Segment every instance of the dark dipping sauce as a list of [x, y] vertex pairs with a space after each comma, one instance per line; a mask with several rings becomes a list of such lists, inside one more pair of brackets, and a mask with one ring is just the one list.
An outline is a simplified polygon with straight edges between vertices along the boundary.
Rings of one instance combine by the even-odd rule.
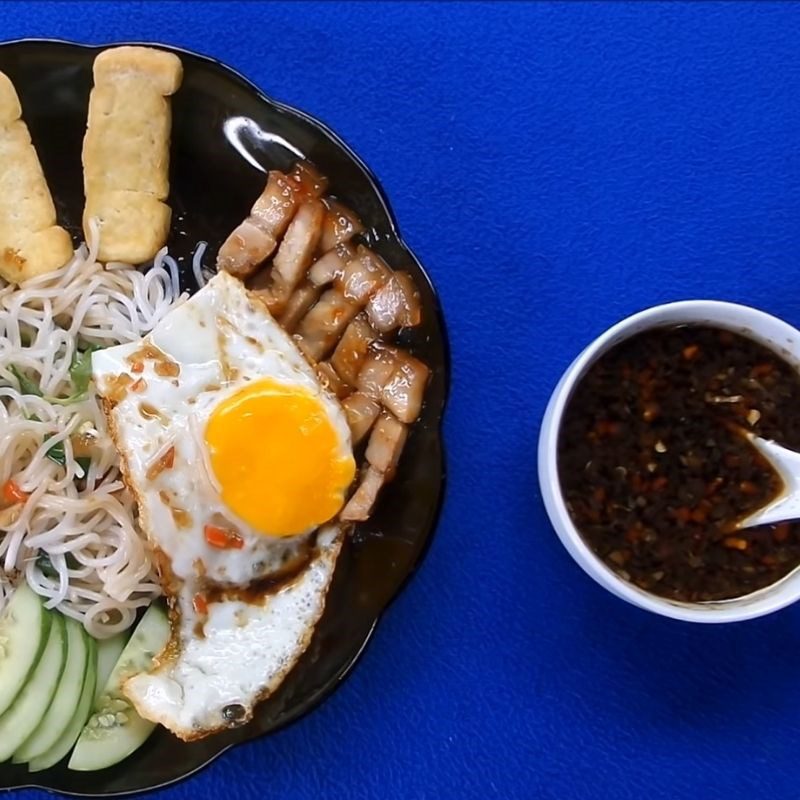
[[772, 350], [744, 336], [708, 326], [688, 325], [650, 330], [627, 339], [604, 354], [580, 380], [564, 413], [558, 446], [558, 467], [561, 486], [571, 518], [590, 549], [623, 579], [653, 594], [678, 601], [701, 602], [740, 597], [776, 582], [800, 564], [800, 524], [795, 522], [737, 530], [737, 522], [771, 501], [783, 489], [783, 481], [771, 465], [744, 437], [743, 430], [800, 451], [800, 378], [795, 369]]

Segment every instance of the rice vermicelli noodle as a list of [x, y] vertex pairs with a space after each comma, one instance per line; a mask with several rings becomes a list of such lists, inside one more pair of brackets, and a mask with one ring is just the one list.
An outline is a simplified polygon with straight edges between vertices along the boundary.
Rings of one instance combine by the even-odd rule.
[[137, 529], [135, 503], [122, 480], [117, 453], [107, 432], [104, 415], [92, 385], [76, 385], [76, 369], [87, 383], [91, 350], [140, 339], [183, 299], [179, 292], [177, 263], [162, 249], [149, 269], [143, 272], [128, 265], [111, 263], [104, 266], [96, 261], [98, 233], [94, 225], [90, 243], [79, 247], [71, 261], [59, 270], [30, 280], [17, 287], [0, 281], [0, 487], [11, 481], [25, 499], [10, 506], [0, 501], [0, 610], [13, 580], [24, 580], [46, 600], [46, 605], [82, 621], [89, 633], [102, 639], [132, 625], [138, 608], [149, 604], [160, 592], [147, 546]]

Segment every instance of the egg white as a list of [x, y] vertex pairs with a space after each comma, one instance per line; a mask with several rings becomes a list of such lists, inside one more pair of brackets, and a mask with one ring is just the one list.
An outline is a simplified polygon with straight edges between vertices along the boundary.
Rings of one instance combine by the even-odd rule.
[[[312, 559], [297, 579], [275, 594], [265, 596], [258, 605], [234, 600], [211, 604], [202, 637], [196, 636], [192, 615], [181, 616], [177, 633], [178, 653], [174, 655], [170, 646], [150, 673], [137, 675], [126, 682], [124, 691], [141, 716], [162, 724], [182, 739], [190, 741], [220, 730], [247, 722], [252, 716], [255, 704], [275, 691], [309, 645], [314, 629], [324, 610], [327, 592], [344, 537], [338, 525], [329, 525], [320, 529]], [[178, 604], [181, 609], [191, 608], [191, 588], [185, 587], [179, 595]], [[226, 709], [237, 708], [233, 718]]]
[[[346, 416], [336, 400], [323, 389], [310, 365], [260, 301], [250, 296], [241, 283], [223, 271], [162, 321], [145, 340], [96, 352], [93, 356], [93, 375], [99, 394], [106, 399], [106, 412], [127, 482], [137, 498], [141, 525], [157, 553], [165, 590], [172, 607], [172, 640], [152, 671], [132, 678], [124, 689], [142, 716], [161, 723], [183, 739], [193, 739], [250, 719], [255, 703], [276, 689], [307, 646], [321, 613], [342, 541], [340, 526], [333, 524], [280, 539], [254, 530], [225, 505], [208, 467], [203, 432], [216, 405], [254, 379], [266, 378], [310, 392], [317, 398], [338, 437], [340, 458], [353, 456]], [[235, 522], [243, 540], [242, 549], [215, 549], [206, 542], [203, 528], [216, 512]], [[155, 361], [143, 358], [143, 371], [132, 372], [137, 352], [149, 342], [181, 367], [178, 376], [158, 375]], [[251, 586], [254, 580], [282, 575], [288, 568], [294, 575], [283, 587], [243, 599], [235, 591]], [[175, 447], [173, 467], [148, 480], [148, 468], [170, 447]], [[204, 615], [195, 610], [194, 594], [211, 586], [221, 590]], [[140, 392], [127, 391], [110, 401], [120, 376], [147, 384]], [[188, 524], [177, 525], [173, 511], [177, 507], [188, 515]], [[229, 706], [242, 710], [232, 719]]]
[[[93, 355], [93, 374], [100, 394], [106, 396], [117, 376], [128, 374], [132, 380], [143, 378], [147, 386], [141, 392], [127, 392], [111, 411], [112, 428], [128, 481], [139, 502], [142, 527], [168, 559], [174, 577], [185, 580], [203, 575], [219, 583], [241, 585], [272, 573], [296, 555], [313, 529], [295, 537], [277, 538], [255, 530], [226, 507], [208, 467], [202, 433], [217, 404], [253, 380], [266, 377], [310, 392], [318, 399], [338, 436], [340, 457], [352, 456], [350, 433], [342, 407], [320, 385], [316, 375], [298, 349], [258, 300], [251, 298], [238, 281], [222, 271], [200, 291], [170, 314], [145, 338], [180, 366], [178, 377], [158, 376], [154, 361], [145, 359], [143, 372], [132, 373], [130, 359], [142, 347], [142, 343], [127, 344], [99, 351]], [[241, 550], [218, 550], [205, 543], [203, 528], [216, 512], [234, 521], [245, 543]], [[148, 481], [147, 469], [167, 447], [175, 447], [174, 467]], [[178, 528], [173, 518], [173, 506], [187, 512], [192, 522]], [[156, 410], [162, 418], [147, 418], [141, 414], [142, 406]]]

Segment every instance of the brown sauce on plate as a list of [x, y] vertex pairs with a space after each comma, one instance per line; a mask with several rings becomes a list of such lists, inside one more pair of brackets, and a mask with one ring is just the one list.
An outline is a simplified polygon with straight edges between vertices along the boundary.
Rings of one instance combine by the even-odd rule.
[[275, 594], [294, 581], [306, 570], [317, 553], [316, 546], [318, 531], [314, 531], [306, 540], [296, 554], [287, 558], [280, 568], [263, 577], [256, 578], [246, 585], [240, 586], [209, 584], [204, 591], [208, 603], [214, 603], [233, 600], [249, 604], [262, 604], [265, 597]]
[[800, 377], [795, 369], [775, 352], [745, 336], [707, 326], [691, 325], [656, 329], [640, 333], [615, 346], [594, 363], [576, 387], [564, 414], [558, 446], [559, 478], [571, 519], [591, 550], [622, 578], [653, 594], [680, 601], [701, 602], [740, 597], [776, 582], [800, 564], [800, 522], [737, 530], [737, 522], [770, 502], [783, 488], [782, 478], [741, 433], [747, 431], [800, 451]]

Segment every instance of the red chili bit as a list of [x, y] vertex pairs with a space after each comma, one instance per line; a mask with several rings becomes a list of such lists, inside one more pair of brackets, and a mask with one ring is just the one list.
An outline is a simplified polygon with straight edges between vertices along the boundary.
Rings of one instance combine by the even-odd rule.
[[683, 348], [682, 353], [683, 358], [688, 361], [695, 360], [699, 356], [700, 352], [699, 346], [695, 344], [691, 344]]
[[700, 524], [706, 522], [708, 514], [708, 509], [701, 507], [699, 507], [692, 510], [690, 514], [690, 519], [694, 522]]
[[721, 344], [726, 345], [730, 345], [734, 343], [735, 339], [733, 335], [730, 331], [720, 331], [718, 335], [718, 340]]
[[621, 428], [620, 424], [617, 422], [606, 420], [598, 420], [595, 425], [595, 432], [602, 437], [615, 436], [619, 435]]
[[145, 389], [147, 385], [146, 381], [142, 378], [138, 378], [130, 387], [130, 391], [137, 392], [141, 391]]
[[747, 540], [739, 537], [726, 537], [722, 543], [725, 548], [734, 549], [741, 551], [748, 549], [748, 544]]
[[242, 549], [244, 545], [243, 539], [239, 535], [221, 528], [211, 525], [205, 525], [204, 530], [205, 539], [210, 546], [219, 549]]
[[601, 486], [598, 487], [593, 490], [593, 500], [598, 503], [603, 503], [606, 499], [607, 494], [605, 488]]
[[208, 614], [208, 605], [207, 601], [205, 597], [202, 593], [198, 593], [194, 595], [192, 603], [195, 611], [197, 613], [204, 616]]
[[596, 524], [600, 523], [601, 519], [600, 511], [595, 508], [588, 508], [585, 512], [588, 520], [593, 523]]
[[142, 361], [137, 361], [132, 364], [131, 368], [131, 372], [135, 374], [142, 373], [144, 369], [144, 365]]
[[716, 477], [710, 482], [705, 491], [706, 498], [707, 497], [714, 495], [723, 484], [724, 480], [720, 477]]
[[775, 541], [781, 543], [788, 540], [790, 532], [790, 525], [788, 522], [784, 522], [777, 525], [773, 531], [772, 536]]
[[765, 377], [769, 375], [773, 372], [773, 365], [769, 363], [762, 363], [756, 365], [752, 368], [750, 373], [751, 377], [756, 378], [760, 378]]
[[651, 422], [656, 419], [659, 415], [660, 409], [657, 403], [650, 403], [646, 405], [642, 414], [642, 417], [645, 422]]
[[640, 527], [637, 527], [638, 523], [636, 525], [628, 529], [628, 530], [625, 534], [625, 538], [627, 542], [631, 544], [635, 544], [639, 542], [643, 537], [643, 532]]
[[666, 476], [660, 476], [652, 482], [652, 487], [654, 491], [661, 491], [667, 487], [669, 481]]
[[691, 516], [691, 510], [687, 507], [683, 506], [675, 509], [671, 512], [672, 516], [679, 522], [685, 525], [689, 520]]
[[26, 501], [29, 495], [21, 490], [18, 484], [10, 479], [3, 484], [2, 491], [3, 498], [7, 504], [12, 505]]
[[148, 480], [155, 480], [164, 470], [173, 469], [175, 457], [175, 447], [171, 446], [165, 451], [163, 455], [152, 463], [145, 474]]

